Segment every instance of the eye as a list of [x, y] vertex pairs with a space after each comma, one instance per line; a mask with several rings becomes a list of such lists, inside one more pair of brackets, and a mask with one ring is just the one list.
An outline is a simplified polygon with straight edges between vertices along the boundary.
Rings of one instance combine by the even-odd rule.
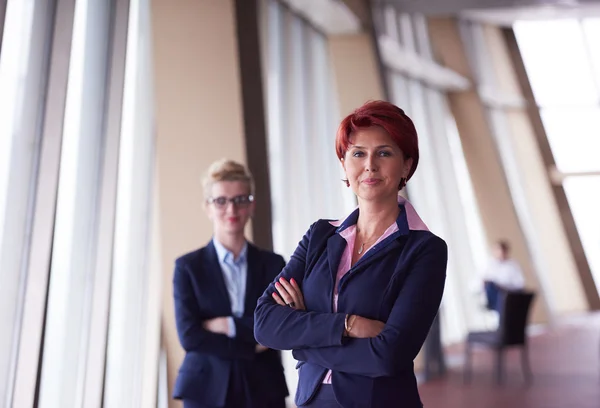
[[227, 198], [225, 197], [218, 197], [213, 200], [218, 206], [222, 206], [226, 205], [227, 201]]
[[385, 150], [378, 152], [378, 155], [381, 157], [388, 157], [392, 155], [393, 154], [389, 151]]
[[351, 155], [354, 157], [362, 157], [364, 156], [364, 152], [360, 151], [356, 151]]
[[241, 195], [233, 198], [233, 202], [237, 205], [241, 204], [245, 204], [249, 203], [249, 196], [245, 195]]

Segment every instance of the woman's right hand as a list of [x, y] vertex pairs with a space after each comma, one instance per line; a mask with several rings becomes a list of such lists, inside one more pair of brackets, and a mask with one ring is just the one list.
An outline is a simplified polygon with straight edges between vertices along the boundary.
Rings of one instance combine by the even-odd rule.
[[357, 338], [372, 338], [378, 336], [381, 332], [385, 326], [385, 323], [377, 320], [374, 320], [359, 316], [355, 315], [349, 317], [354, 318], [350, 329], [347, 333], [348, 337]]

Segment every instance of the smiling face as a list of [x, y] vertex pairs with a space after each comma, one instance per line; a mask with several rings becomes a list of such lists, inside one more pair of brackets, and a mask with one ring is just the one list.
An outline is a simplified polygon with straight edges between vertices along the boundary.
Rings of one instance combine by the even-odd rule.
[[[218, 237], [224, 234], [233, 235], [243, 235], [245, 226], [252, 215], [254, 210], [255, 203], [248, 200], [250, 193], [250, 187], [248, 183], [243, 181], [219, 181], [212, 184], [209, 197], [213, 201], [205, 203], [207, 215], [213, 223], [214, 233]], [[226, 198], [224, 205], [221, 202], [220, 198]], [[234, 204], [231, 200], [235, 198], [238, 203]]]
[[371, 201], [397, 200], [398, 188], [401, 178], [406, 178], [411, 168], [412, 158], [406, 159], [403, 152], [385, 130], [379, 127], [370, 127], [354, 131], [350, 137], [350, 145], [343, 159], [342, 164], [351, 188], [360, 199]]

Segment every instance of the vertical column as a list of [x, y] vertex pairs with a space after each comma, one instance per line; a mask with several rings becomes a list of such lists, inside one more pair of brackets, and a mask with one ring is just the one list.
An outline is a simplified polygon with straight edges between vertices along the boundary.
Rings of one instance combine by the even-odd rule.
[[36, 190], [36, 201], [33, 213], [32, 237], [29, 252], [23, 319], [14, 390], [13, 407], [30, 407], [34, 405], [45, 316], [54, 223], [58, 185], [58, 179], [68, 78], [75, 6], [75, 0], [59, 0], [54, 11], [54, 19], [51, 31], [52, 44], [45, 110], [43, 114], [41, 151]]
[[0, 333], [0, 382], [0, 400], [8, 406], [12, 405], [12, 395], [18, 354], [27, 276], [27, 259], [31, 235], [33, 204], [35, 200], [34, 186], [37, 176], [41, 146], [41, 133], [40, 124], [44, 109], [50, 62], [49, 51], [51, 40], [48, 35], [54, 23], [52, 7], [38, 2], [34, 8], [24, 2], [13, 2], [7, 10], [5, 0], [0, 8], [0, 32], [4, 11], [7, 15], [4, 34], [5, 45], [0, 56], [0, 105], [4, 106], [0, 113], [0, 203]]
[[90, 316], [90, 326], [87, 364], [85, 368], [84, 405], [91, 408], [102, 406], [102, 399], [105, 382], [105, 365], [108, 331], [109, 309], [111, 297], [111, 287], [115, 214], [119, 158], [119, 148], [121, 133], [122, 108], [129, 10], [129, 0], [114, 0], [114, 14], [113, 31], [110, 38], [108, 59], [110, 66], [108, 72], [106, 102], [104, 153], [102, 159], [99, 192], [98, 223], [98, 233], [93, 281], [93, 290]]
[[[466, 91], [449, 93], [448, 97], [450, 108], [455, 118], [463, 149], [488, 242], [491, 244], [498, 239], [506, 239], [512, 244], [514, 256], [522, 266], [528, 286], [537, 290], [539, 301], [535, 303], [532, 319], [538, 322], [545, 321], [547, 317], [545, 295], [540, 289], [526, 239], [515, 210], [504, 170], [489, 127], [484, 107], [475, 87]], [[449, 18], [432, 18], [429, 23], [430, 35], [435, 54], [440, 62], [473, 82], [465, 50], [460, 37], [457, 20]]]
[[[175, 2], [167, 0], [153, 0], [151, 4], [156, 111], [156, 145], [157, 175], [155, 186], [158, 190], [159, 237], [164, 285], [163, 298], [163, 343], [167, 351], [170, 391], [183, 356], [175, 328], [172, 294], [172, 276], [175, 257], [204, 245], [211, 238], [212, 228], [203, 211], [204, 202], [201, 181], [202, 174], [213, 160], [225, 157], [244, 162], [246, 155], [241, 91], [234, 0], [183, 0]], [[265, 205], [258, 201], [257, 206]]]
[[61, 151], [58, 188], [52, 250], [38, 403], [40, 407], [73, 407], [85, 405], [85, 378], [93, 322], [101, 331], [106, 322], [91, 319], [94, 295], [100, 296], [103, 291], [95, 292], [95, 272], [100, 214], [104, 212], [100, 204], [103, 191], [100, 187], [101, 173], [106, 137], [104, 130], [107, 112], [107, 81], [110, 76], [110, 40], [114, 27], [114, 3], [81, 0], [76, 2], [70, 64], [64, 120], [63, 140]]
[[[538, 210], [537, 214], [546, 214], [543, 224], [548, 224], [541, 238], [546, 245], [544, 253], [548, 256], [553, 274], [552, 284], [560, 301], [559, 307], [561, 311], [582, 310], [582, 300], [590, 310], [600, 309], [600, 299], [575, 223], [563, 186], [558, 183], [552, 185], [548, 172], [556, 166], [540, 115], [526, 71], [514, 32], [511, 28], [505, 28], [498, 35], [504, 44], [507, 63], [514, 74], [512, 79], [514, 90], [523, 96], [527, 103], [526, 110], [518, 113], [527, 124], [526, 138], [519, 134], [514, 141], [528, 144], [521, 149], [523, 163], [531, 164], [533, 156], [538, 168], [538, 189], [543, 188], [543, 194], [538, 194], [532, 197], [538, 204], [548, 207], [543, 211]], [[561, 270], [554, 270], [555, 265], [563, 265], [568, 262]], [[546, 233], [549, 226], [552, 230], [552, 234]], [[534, 150], [534, 154], [527, 154]]]
[[240, 73], [240, 81], [243, 109], [244, 129], [248, 166], [255, 179], [255, 197], [258, 203], [253, 218], [253, 242], [261, 248], [269, 249], [273, 248], [270, 182], [269, 175], [269, 166], [267, 141], [266, 117], [263, 89], [258, 8], [258, 0], [235, 0], [237, 31], [237, 39], [239, 55]]
[[3, 31], [4, 33], [5, 18], [7, 6], [7, 1], [9, 0], [0, 0], [0, 54], [2, 49]]

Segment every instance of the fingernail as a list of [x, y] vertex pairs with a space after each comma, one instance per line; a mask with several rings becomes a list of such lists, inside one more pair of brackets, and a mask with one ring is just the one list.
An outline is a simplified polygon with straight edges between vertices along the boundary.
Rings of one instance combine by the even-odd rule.
[[295, 279], [293, 277], [291, 280], [292, 283], [296, 283]]

